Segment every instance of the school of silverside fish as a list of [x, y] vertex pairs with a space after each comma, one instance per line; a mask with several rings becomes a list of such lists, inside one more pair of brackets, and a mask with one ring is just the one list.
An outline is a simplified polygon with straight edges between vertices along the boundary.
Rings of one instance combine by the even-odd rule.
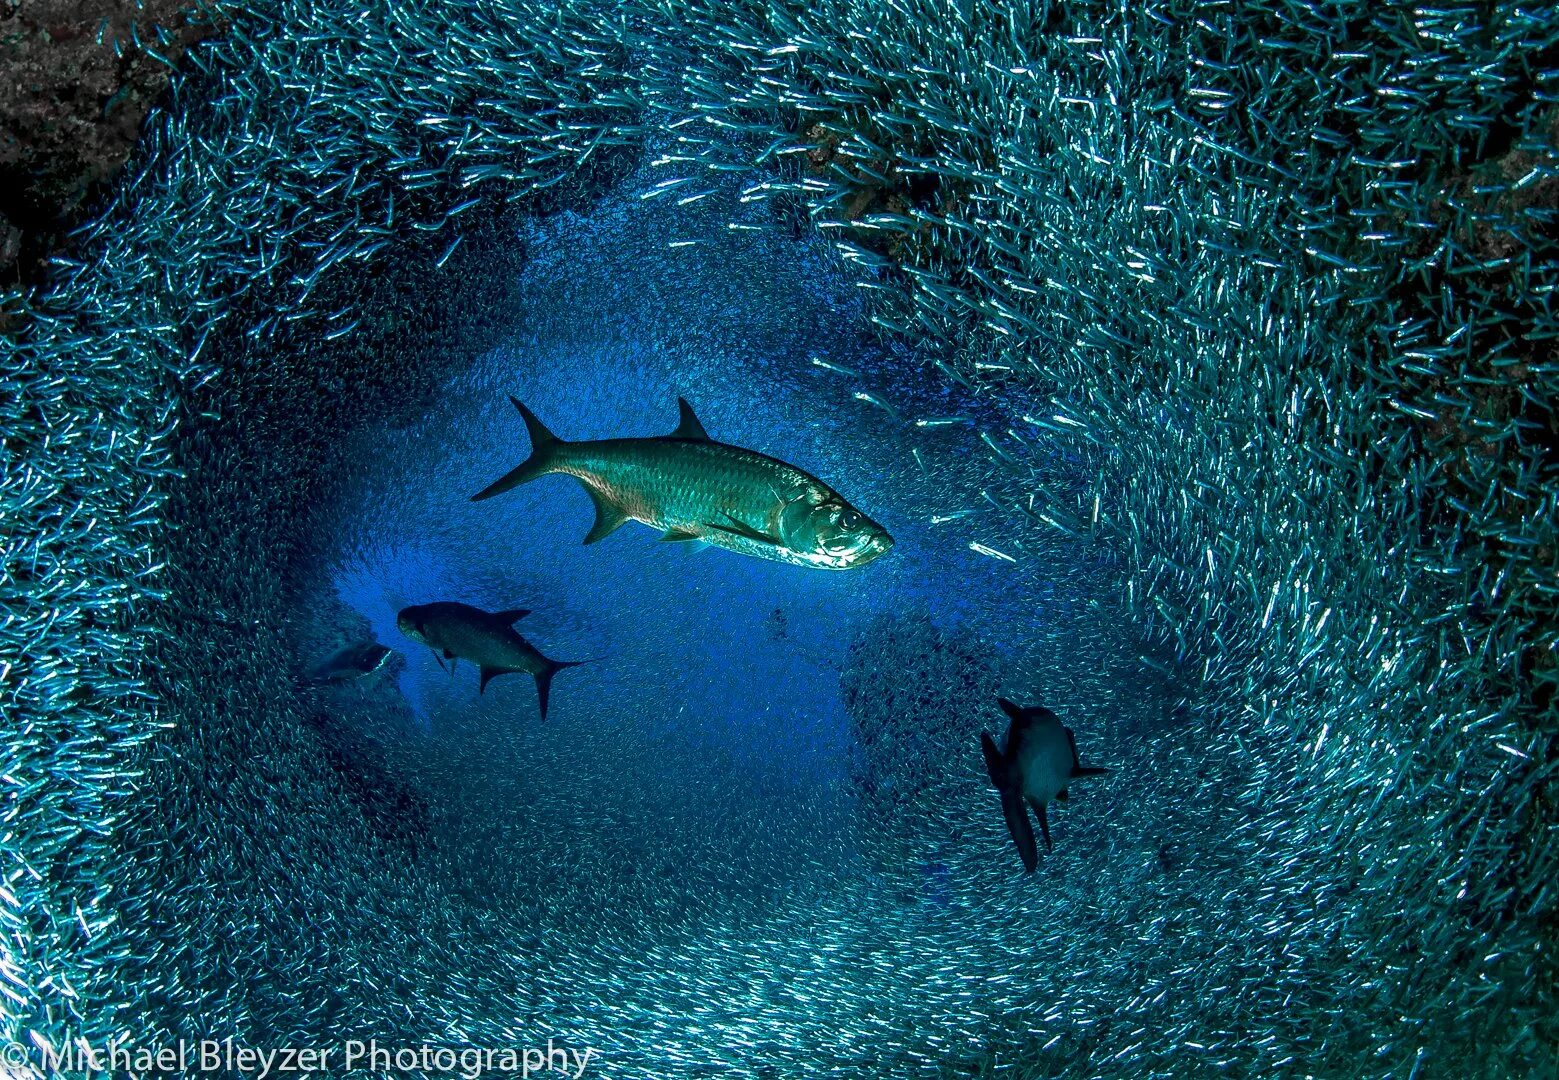
[[[290, 0], [217, 11], [225, 36], [198, 49], [108, 209], [82, 230], [42, 295], [2, 297], [14, 336], [0, 347], [4, 536], [0, 670], [6, 801], [0, 905], [0, 1035], [32, 1044], [229, 1032], [254, 1045], [328, 1044], [343, 1031], [415, 1042], [523, 1043], [539, 1028], [604, 1048], [602, 1075], [1081, 1075], [1534, 1076], [1555, 1068], [1555, 659], [1559, 20], [1544, 5], [1269, 2], [991, 3], [844, 0], [798, 3]], [[623, 920], [521, 940], [501, 913], [464, 908], [340, 814], [326, 775], [277, 735], [302, 708], [264, 628], [285, 602], [263, 568], [287, 563], [286, 534], [233, 528], [266, 512], [242, 457], [202, 442], [187, 400], [221, 400], [225, 417], [276, 389], [273, 344], [311, 334], [322, 351], [367, 330], [337, 288], [415, 247], [434, 283], [481, 212], [539, 206], [610, 154], [642, 152], [666, 179], [647, 196], [695, 200], [720, 173], [740, 176], [745, 200], [825, 233], [871, 295], [872, 321], [956, 383], [1011, 409], [1011, 426], [980, 431], [990, 485], [929, 509], [1016, 575], [1084, 551], [1113, 591], [1094, 598], [1177, 699], [1177, 721], [1129, 743], [1096, 738], [1084, 756], [1111, 764], [1118, 811], [1094, 846], [1057, 844], [1033, 878], [1018, 874], [988, 787], [968, 804], [985, 876], [956, 865], [941, 916], [897, 915], [848, 882], [798, 890], [794, 905], [710, 913], [696, 929], [658, 934], [654, 894]], [[1130, 861], [1147, 821], [1176, 836], [1174, 858]], [[942, 418], [904, 416], [906, 470], [928, 467], [913, 439]], [[234, 816], [215, 821], [195, 785], [217, 775]], [[349, 384], [313, 407], [344, 422], [359, 410]], [[1081, 460], [1083, 485], [1045, 483], [1047, 460]], [[548, 951], [569, 961], [538, 978], [526, 955]], [[895, 408], [879, 386], [861, 385], [860, 408]], [[187, 632], [202, 611], [222, 649]], [[1055, 642], [1059, 666], [1092, 643]]]

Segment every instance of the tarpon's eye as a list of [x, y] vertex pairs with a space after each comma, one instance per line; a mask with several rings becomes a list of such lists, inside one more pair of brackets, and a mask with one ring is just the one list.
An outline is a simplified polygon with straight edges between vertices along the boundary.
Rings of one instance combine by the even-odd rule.
[[860, 524], [861, 518], [859, 514], [853, 511], [847, 510], [841, 514], [839, 521], [840, 526], [845, 529], [854, 529]]

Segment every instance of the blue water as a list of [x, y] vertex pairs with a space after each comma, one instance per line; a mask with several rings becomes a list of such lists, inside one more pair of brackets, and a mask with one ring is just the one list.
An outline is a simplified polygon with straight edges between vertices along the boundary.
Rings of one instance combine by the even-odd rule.
[[[434, 847], [410, 873], [465, 899], [479, 919], [498, 918], [529, 971], [587, 971], [534, 992], [548, 1028], [626, 1056], [647, 1031], [685, 1042], [693, 1015], [758, 1031], [801, 1015], [756, 988], [791, 976], [800, 955], [837, 994], [866, 1010], [846, 1025], [869, 1043], [881, 1003], [904, 990], [892, 973], [834, 964], [835, 949], [904, 949], [894, 961], [947, 999], [966, 964], [946, 949], [1038, 932], [1056, 892], [1028, 888], [982, 771], [976, 731], [1002, 724], [993, 700], [962, 699], [889, 719], [881, 737], [900, 741], [873, 777], [884, 791], [929, 782], [934, 793], [900, 821], [865, 815], [852, 779], [867, 756], [841, 691], [846, 670], [870, 687], [940, 693], [963, 672], [934, 658], [876, 649], [881, 617], [930, 623], [969, 649], [1009, 696], [1051, 703], [1106, 757], [1143, 709], [1143, 695], [1111, 674], [1136, 665], [1130, 643], [1100, 634], [1110, 572], [1099, 551], [1047, 538], [1011, 507], [1015, 471], [978, 439], [992, 431], [1011, 455], [1048, 453], [1031, 428], [1021, 444], [999, 397], [963, 395], [921, 357], [886, 352], [863, 315], [860, 284], [820, 241], [802, 242], [727, 192], [686, 207], [642, 198], [651, 180], [631, 182], [587, 215], [559, 214], [514, 237], [526, 256], [510, 339], [452, 378], [416, 424], [368, 427], [352, 451], [347, 495], [318, 529], [318, 585], [300, 599], [306, 622], [365, 627], [405, 658], [374, 686], [334, 693], [330, 723], [370, 744], [428, 812]], [[513, 393], [563, 439], [664, 434], [676, 426], [676, 397], [687, 397], [712, 437], [779, 457], [820, 476], [895, 535], [895, 549], [863, 569], [831, 573], [660, 540], [637, 522], [586, 548], [592, 504], [572, 478], [551, 476], [478, 504], [469, 498], [530, 453]], [[400, 607], [440, 600], [533, 611], [517, 628], [548, 657], [594, 662], [558, 673], [544, 724], [528, 676], [501, 676], [478, 696], [476, 671], [463, 664], [452, 674], [394, 628]], [[1083, 816], [1056, 815], [1056, 837], [1077, 858], [1096, 846], [1112, 795], [1101, 790]], [[940, 727], [963, 732], [957, 743], [916, 756], [917, 740]], [[622, 1000], [621, 1021], [602, 1028], [599, 994]], [[1043, 467], [1064, 481], [1068, 461], [1057, 452]], [[914, 420], [952, 415], [962, 423], [924, 429]], [[915, 1016], [913, 998], [882, 1016]], [[796, 1049], [801, 1028], [773, 1036]], [[689, 949], [672, 962], [656, 950]], [[947, 948], [920, 948], [934, 934]]]
[[[848, 750], [836, 672], [850, 641], [876, 612], [928, 611], [938, 624], [980, 624], [999, 643], [1015, 612], [1043, 619], [1018, 601], [1042, 568], [1015, 565], [969, 550], [985, 516], [1009, 528], [978, 495], [926, 474], [908, 453], [916, 445], [935, 471], [958, 479], [980, 469], [968, 427], [913, 440], [908, 424], [851, 395], [882, 388], [890, 362], [863, 322], [859, 293], [822, 248], [799, 245], [777, 226], [758, 233], [721, 227], [742, 209], [728, 196], [685, 208], [641, 200], [632, 186], [586, 218], [564, 213], [515, 239], [529, 252], [513, 339], [445, 387], [434, 414], [408, 430], [371, 432], [361, 452], [361, 489], [343, 512], [332, 558], [338, 597], [367, 620], [380, 640], [409, 652], [399, 688], [424, 725], [451, 707], [514, 725], [535, 722], [534, 688], [524, 676], [501, 679], [478, 698], [472, 669], [449, 676], [427, 649], [413, 648], [394, 629], [400, 606], [448, 598], [487, 608], [531, 607], [519, 629], [549, 657], [600, 661], [558, 676], [551, 720], [561, 725], [641, 725], [704, 744], [767, 776], [830, 781]], [[690, 545], [663, 545], [653, 531], [631, 522], [598, 545], [581, 545], [593, 517], [586, 493], [568, 477], [550, 477], [478, 505], [468, 497], [526, 457], [529, 443], [506, 395], [518, 396], [563, 439], [663, 434], [676, 425], [676, 397], [686, 396], [713, 437], [771, 454], [818, 474], [891, 530], [898, 544], [890, 556], [855, 572], [821, 572]], [[949, 401], [941, 379], [904, 377], [891, 394], [901, 415], [980, 414], [978, 402]], [[934, 527], [932, 516], [971, 508], [977, 515]], [[812, 364], [814, 357], [863, 373], [857, 379]], [[667, 246], [689, 236], [696, 246]]]

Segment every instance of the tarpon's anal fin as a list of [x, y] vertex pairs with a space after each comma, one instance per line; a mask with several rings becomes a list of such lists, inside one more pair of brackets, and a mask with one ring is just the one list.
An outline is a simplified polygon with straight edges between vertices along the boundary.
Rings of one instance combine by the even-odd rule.
[[479, 694], [484, 693], [486, 686], [491, 679], [501, 674], [506, 673], [501, 669], [488, 667], [484, 665], [480, 669], [480, 677]]
[[1002, 792], [1001, 804], [1007, 827], [1017, 847], [1026, 872], [1031, 873], [1037, 869], [1038, 853], [1035, 836], [1023, 800], [1015, 786]]
[[695, 541], [700, 539], [699, 535], [688, 530], [672, 528], [666, 531], [659, 539], [663, 542], [680, 542]]
[[726, 511], [724, 516], [730, 524], [705, 523], [707, 527], [757, 542], [778, 547], [783, 547], [782, 541], [778, 538], [762, 532], [740, 521]]
[[1041, 800], [1030, 798], [1028, 801], [1040, 823], [1041, 829], [1045, 843], [1047, 852], [1053, 851], [1045, 803]]
[[505, 625], [511, 625], [515, 622], [531, 613], [529, 609], [509, 609], [494, 613], [493, 618]]
[[583, 542], [586, 546], [595, 543], [609, 535], [624, 524], [630, 518], [623, 509], [592, 487], [587, 486], [586, 490], [590, 495], [595, 508], [595, 522]]
[[669, 438], [705, 441], [710, 441], [710, 438], [688, 402], [684, 398], [678, 397], [679, 411], [679, 425], [671, 434]]

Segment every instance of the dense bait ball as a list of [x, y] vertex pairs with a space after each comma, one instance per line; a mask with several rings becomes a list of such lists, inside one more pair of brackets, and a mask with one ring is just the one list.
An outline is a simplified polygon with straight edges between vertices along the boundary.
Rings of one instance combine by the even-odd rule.
[[[1101, 1075], [1536, 1076], [1554, 1071], [1556, 556], [1559, 23], [1544, 5], [886, 3], [276, 2], [224, 13], [222, 37], [194, 48], [110, 205], [56, 261], [45, 293], [2, 296], [0, 642], [6, 868], [0, 894], [0, 1035], [25, 1046], [233, 1037], [251, 1046], [334, 1045], [346, 1032], [392, 1045], [595, 1047], [597, 1076]], [[861, 562], [838, 574], [620, 532], [582, 548], [587, 506], [556, 480], [472, 506], [468, 496], [522, 460], [522, 443], [493, 446], [511, 389], [572, 439], [662, 430], [680, 393], [721, 440], [779, 455], [835, 493], [776, 521], [703, 519], [727, 544]], [[559, 678], [546, 726], [524, 679], [453, 689], [393, 616], [457, 593], [486, 613], [531, 607], [547, 654], [495, 666], [603, 657]], [[1075, 787], [1032, 876], [1013, 854], [1014, 769], [985, 765], [979, 733], [1007, 731], [996, 697], [1050, 710], [1100, 777]], [[1045, 794], [1071, 776], [1047, 725]]]

